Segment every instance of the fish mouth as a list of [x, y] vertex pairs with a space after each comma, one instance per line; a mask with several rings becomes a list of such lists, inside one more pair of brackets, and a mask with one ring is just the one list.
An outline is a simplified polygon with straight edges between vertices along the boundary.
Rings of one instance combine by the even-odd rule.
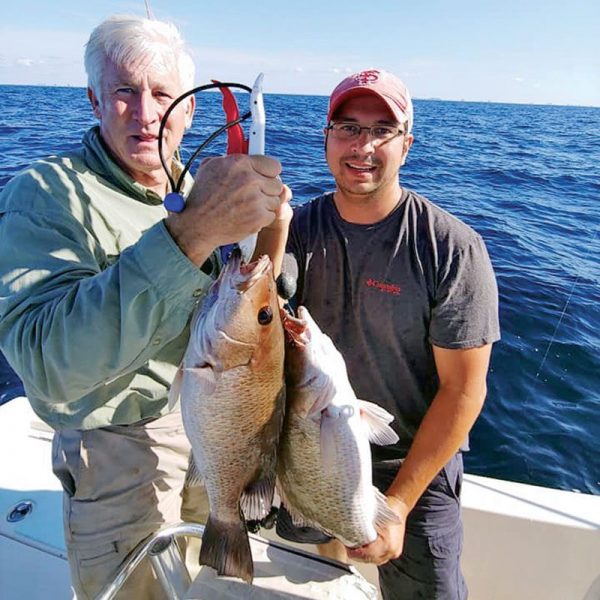
[[285, 310], [281, 309], [281, 314], [284, 331], [287, 341], [296, 347], [303, 347], [309, 344], [311, 340], [311, 334], [307, 320], [301, 318], [295, 317]]
[[243, 293], [247, 291], [251, 288], [264, 276], [272, 269], [272, 264], [268, 255], [263, 255], [256, 261], [249, 263], [243, 264], [241, 253], [234, 252], [229, 260], [228, 265], [233, 262], [231, 265], [232, 281], [233, 286], [240, 292]]
[[[254, 262], [244, 264], [242, 254], [240, 249], [237, 246], [231, 253], [220, 275], [213, 283], [207, 297], [213, 299], [213, 303], [222, 294], [226, 294], [228, 289], [234, 288], [238, 292], [243, 293], [247, 291], [252, 287], [272, 268], [272, 264], [268, 256], [264, 255]], [[207, 304], [207, 300], [205, 300], [205, 307]]]

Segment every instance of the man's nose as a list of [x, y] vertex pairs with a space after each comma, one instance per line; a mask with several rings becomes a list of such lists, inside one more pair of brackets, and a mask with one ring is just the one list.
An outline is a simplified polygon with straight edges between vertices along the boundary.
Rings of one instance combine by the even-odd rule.
[[371, 152], [375, 149], [375, 140], [371, 133], [370, 129], [365, 128], [360, 130], [359, 134], [353, 141], [352, 145], [353, 149]]
[[142, 91], [139, 95], [136, 110], [136, 116], [138, 121], [143, 124], [148, 124], [152, 123], [159, 118], [158, 104], [150, 91]]

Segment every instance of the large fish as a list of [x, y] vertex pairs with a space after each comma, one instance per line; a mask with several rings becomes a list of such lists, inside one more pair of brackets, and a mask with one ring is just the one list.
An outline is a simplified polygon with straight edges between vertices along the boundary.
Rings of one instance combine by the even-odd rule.
[[284, 326], [287, 334], [286, 363], [287, 408], [279, 449], [277, 470], [279, 494], [295, 525], [313, 527], [337, 538], [351, 548], [372, 542], [377, 538], [376, 525], [399, 519], [388, 506], [384, 495], [372, 485], [370, 441], [381, 445], [395, 443], [399, 438], [389, 425], [393, 416], [375, 404], [357, 399], [349, 381], [344, 359], [329, 337], [322, 332], [305, 307], [298, 307], [298, 318], [284, 317]]
[[180, 396], [183, 422], [192, 447], [193, 460], [207, 490], [210, 510], [201, 545], [200, 564], [212, 566], [221, 575], [239, 577], [251, 583], [253, 576], [253, 564], [245, 520], [265, 518], [272, 504], [275, 481], [276, 449], [282, 426], [285, 406], [285, 389], [283, 384], [284, 336], [271, 261], [266, 255], [254, 263], [243, 265], [240, 252], [236, 250], [211, 288], [204, 303], [193, 317], [188, 347], [173, 387], [171, 404]]

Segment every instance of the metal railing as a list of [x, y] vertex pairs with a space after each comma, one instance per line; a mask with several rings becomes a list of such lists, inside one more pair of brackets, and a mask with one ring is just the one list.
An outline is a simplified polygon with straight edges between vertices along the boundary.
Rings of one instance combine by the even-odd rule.
[[168, 597], [174, 600], [183, 600], [191, 584], [191, 577], [186, 565], [179, 546], [176, 541], [176, 536], [188, 536], [202, 538], [205, 527], [199, 524], [185, 523], [167, 526], [151, 535], [132, 550], [112, 582], [106, 585], [95, 600], [113, 600], [127, 579], [145, 557], [148, 557], [156, 574]]

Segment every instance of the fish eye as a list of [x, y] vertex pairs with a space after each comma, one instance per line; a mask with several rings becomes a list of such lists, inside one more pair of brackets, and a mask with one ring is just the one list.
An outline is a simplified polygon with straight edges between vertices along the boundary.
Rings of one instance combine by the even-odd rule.
[[271, 323], [273, 319], [273, 313], [272, 309], [268, 304], [259, 310], [257, 319], [259, 324], [263, 325], [267, 325]]

